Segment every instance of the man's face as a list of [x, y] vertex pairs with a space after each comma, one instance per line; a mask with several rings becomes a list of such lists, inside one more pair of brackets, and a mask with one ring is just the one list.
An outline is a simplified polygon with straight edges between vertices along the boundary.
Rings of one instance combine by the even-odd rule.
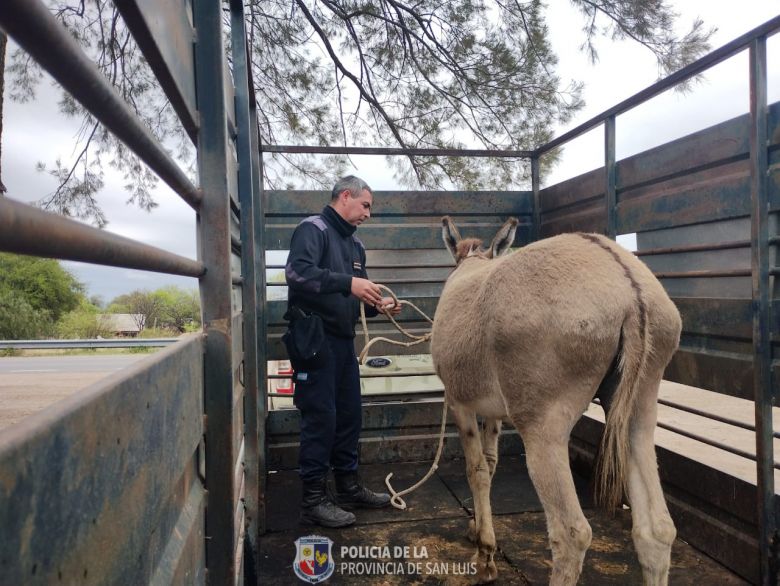
[[346, 190], [339, 195], [339, 205], [337, 210], [344, 220], [354, 226], [358, 226], [370, 218], [372, 203], [372, 195], [370, 191], [364, 189], [358, 197], [352, 197], [352, 194]]

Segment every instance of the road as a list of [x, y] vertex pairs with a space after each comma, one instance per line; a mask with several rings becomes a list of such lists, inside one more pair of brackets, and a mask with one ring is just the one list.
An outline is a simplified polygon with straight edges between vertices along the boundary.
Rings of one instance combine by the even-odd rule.
[[116, 355], [86, 355], [31, 357], [8, 357], [0, 358], [0, 430], [1, 430], [99, 380], [140, 360], [147, 358], [150, 354], [118, 354]]

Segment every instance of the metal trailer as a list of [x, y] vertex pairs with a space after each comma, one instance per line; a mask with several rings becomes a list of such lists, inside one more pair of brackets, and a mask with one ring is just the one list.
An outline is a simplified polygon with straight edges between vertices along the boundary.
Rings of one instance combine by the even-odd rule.
[[[223, 50], [223, 4], [213, 0], [158, 4], [144, 0], [116, 0], [119, 10], [197, 149], [199, 184], [191, 182], [38, 0], [6, 0], [0, 7], [0, 26], [103, 124], [137, 154], [197, 213], [198, 260], [188, 259], [5, 199], [0, 199], [0, 250], [191, 276], [200, 279], [204, 332], [189, 336], [122, 373], [112, 376], [0, 433], [0, 583], [234, 583], [255, 580], [264, 561], [257, 555], [267, 521], [267, 471], [294, 467], [297, 421], [294, 409], [268, 412], [266, 361], [281, 358], [281, 302], [266, 302], [265, 251], [284, 248], [298, 219], [322, 208], [325, 193], [262, 189], [262, 155], [281, 152], [407, 154], [408, 150], [259, 145], [242, 2], [229, 1], [230, 60]], [[450, 265], [440, 246], [438, 215], [453, 214], [469, 235], [488, 237], [508, 214], [522, 218], [515, 245], [571, 230], [638, 234], [639, 253], [664, 283], [684, 317], [682, 345], [665, 375], [668, 379], [755, 401], [755, 426], [733, 421], [754, 433], [756, 473], [752, 482], [659, 447], [660, 471], [680, 536], [750, 581], [776, 584], [777, 502], [775, 498], [772, 418], [778, 340], [775, 291], [777, 231], [780, 104], [767, 105], [766, 39], [780, 28], [777, 17], [534, 151], [413, 151], [440, 156], [497, 156], [531, 160], [532, 190], [509, 192], [377, 192], [381, 209], [360, 234], [368, 248], [371, 276], [432, 313]], [[616, 117], [663, 91], [742, 51], [750, 52], [750, 113], [618, 162], [615, 156]], [[364, 407], [363, 462], [401, 462], [432, 457], [441, 398], [436, 400], [370, 401]], [[541, 190], [538, 161], [550, 151], [597, 126], [605, 129], [604, 167]], [[598, 421], [586, 417], [575, 430], [571, 451], [575, 466], [589, 467], [600, 430]], [[518, 439], [507, 432], [503, 451], [519, 451]], [[674, 429], [677, 434], [701, 439], [693, 429]], [[451, 441], [447, 456], [459, 450]]]

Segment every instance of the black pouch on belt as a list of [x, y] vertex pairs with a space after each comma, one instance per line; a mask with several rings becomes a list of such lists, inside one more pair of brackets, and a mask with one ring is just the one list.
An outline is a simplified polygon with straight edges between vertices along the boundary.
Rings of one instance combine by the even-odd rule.
[[290, 307], [283, 317], [289, 321], [288, 331], [281, 337], [285, 345], [293, 368], [296, 372], [300, 371], [313, 370], [320, 368], [326, 364], [328, 357], [328, 349], [322, 320], [320, 316], [315, 314], [309, 314], [297, 307]]

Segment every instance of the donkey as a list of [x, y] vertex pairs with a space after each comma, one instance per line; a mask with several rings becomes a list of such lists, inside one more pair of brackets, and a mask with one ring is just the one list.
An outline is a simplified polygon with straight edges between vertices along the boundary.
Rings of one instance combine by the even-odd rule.
[[[523, 441], [529, 473], [544, 509], [553, 561], [550, 585], [576, 584], [593, 534], [578, 502], [569, 465], [568, 441], [572, 428], [595, 396], [606, 411], [606, 424], [596, 468], [596, 496], [599, 503], [611, 509], [621, 504], [625, 492], [630, 503], [633, 523], [632, 535], [646, 585], [667, 585], [671, 546], [677, 534], [661, 490], [654, 445], [658, 388], [665, 368], [679, 345], [681, 320], [677, 309], [651, 271], [632, 254], [602, 235], [579, 233], [565, 234], [532, 243], [508, 255], [519, 222], [513, 217], [501, 227], [486, 251], [479, 239], [462, 239], [450, 217], [442, 218], [444, 242], [457, 264], [446, 282], [434, 318], [431, 350], [436, 372], [445, 385], [446, 400], [458, 429], [466, 460], [467, 476], [474, 503], [474, 518], [470, 520], [468, 536], [476, 545], [477, 582], [492, 582], [498, 573], [493, 559], [496, 547], [489, 494], [498, 458], [497, 444], [503, 419], [514, 424]], [[484, 418], [481, 432], [476, 417]]]

